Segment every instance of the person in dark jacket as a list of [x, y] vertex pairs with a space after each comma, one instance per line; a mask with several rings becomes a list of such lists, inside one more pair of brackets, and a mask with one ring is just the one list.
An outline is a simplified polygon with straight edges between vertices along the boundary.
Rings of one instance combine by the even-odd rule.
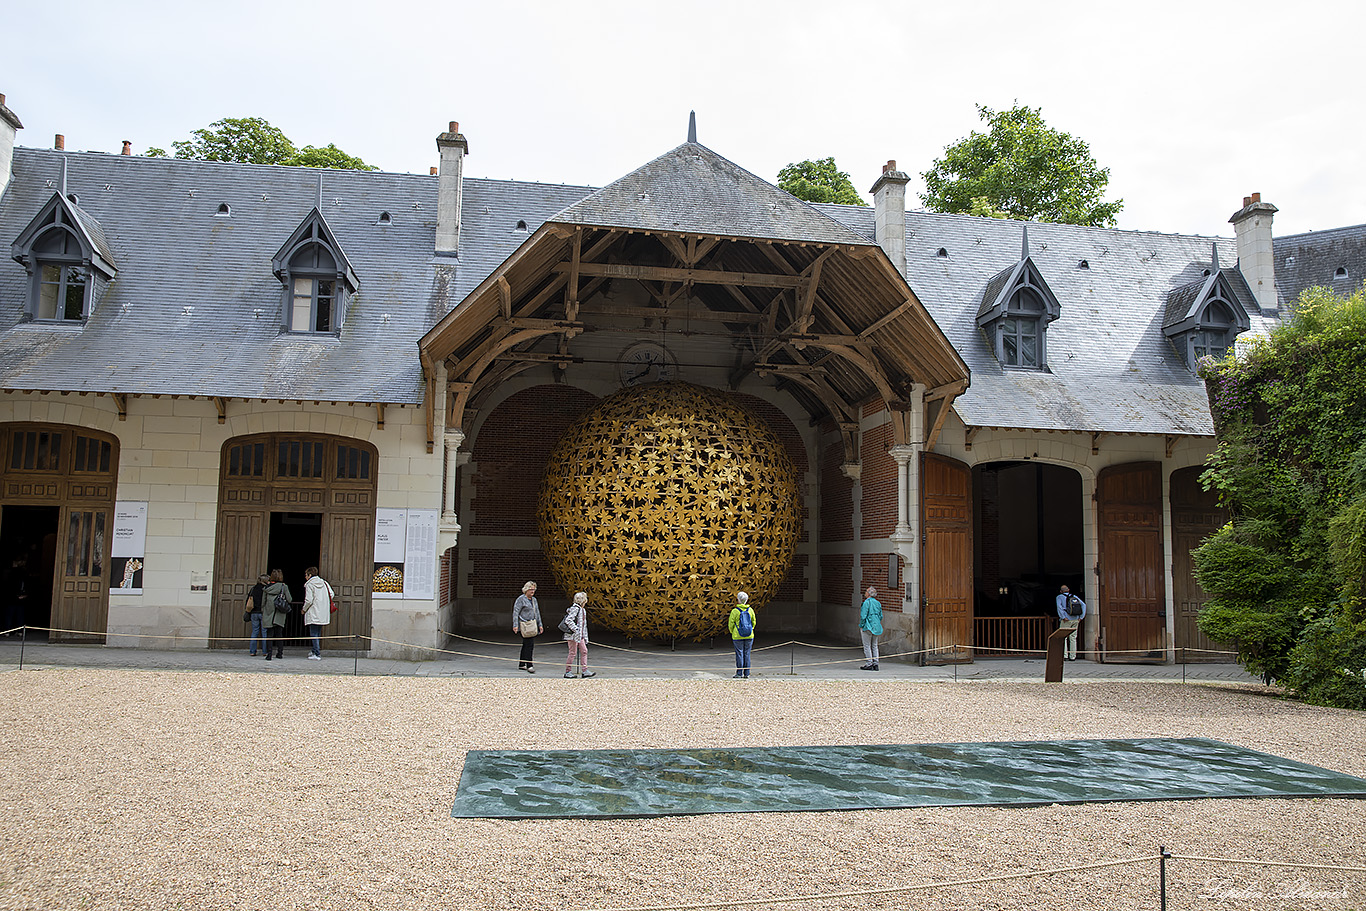
[[249, 612], [251, 627], [249, 647], [249, 656], [257, 656], [258, 641], [262, 653], [268, 653], [267, 634], [268, 627], [263, 623], [263, 611], [264, 591], [271, 581], [267, 574], [260, 574], [255, 585], [249, 590], [247, 601], [247, 608]]
[[[283, 640], [287, 615], [287, 611], [278, 610], [276, 604], [277, 596], [283, 594], [285, 602], [293, 602], [292, 595], [285, 584], [282, 569], [273, 569], [269, 577], [269, 583], [263, 591], [263, 623], [269, 631], [269, 638], [274, 640], [274, 645], [277, 658], [283, 658]], [[265, 660], [271, 660], [270, 641], [267, 641]]]

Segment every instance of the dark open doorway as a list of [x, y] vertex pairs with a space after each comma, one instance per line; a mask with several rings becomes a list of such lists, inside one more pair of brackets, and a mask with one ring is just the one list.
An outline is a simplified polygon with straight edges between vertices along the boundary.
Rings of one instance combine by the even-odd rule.
[[976, 642], [980, 646], [990, 643], [1008, 653], [1040, 650], [1056, 616], [1055, 597], [1064, 583], [1086, 600], [1088, 596], [1084, 571], [1083, 516], [1080, 474], [1069, 468], [1029, 461], [990, 463], [973, 468], [974, 510], [974, 607]]
[[[2, 566], [4, 583], [4, 630], [21, 626], [51, 627], [51, 616], [55, 558], [60, 508], [55, 506], [31, 506], [9, 505], [0, 512], [0, 554], [7, 555]], [[47, 638], [46, 631], [28, 630], [28, 638]]]
[[319, 565], [323, 516], [319, 513], [271, 512], [267, 563], [269, 570], [282, 569], [285, 581], [296, 604], [296, 609], [290, 613], [286, 625], [286, 637], [300, 637], [304, 632], [301, 613], [297, 608], [303, 599], [305, 582], [304, 569]]

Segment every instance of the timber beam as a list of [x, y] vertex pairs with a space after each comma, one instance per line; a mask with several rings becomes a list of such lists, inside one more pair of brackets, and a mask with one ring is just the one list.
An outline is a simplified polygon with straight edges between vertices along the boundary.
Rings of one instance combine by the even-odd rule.
[[[787, 276], [768, 273], [757, 273], [688, 268], [675, 268], [626, 264], [598, 263], [579, 263], [578, 274], [588, 276], [646, 281], [691, 282], [699, 284], [732, 285], [747, 287], [788, 288], [801, 288], [807, 280], [799, 276]], [[555, 273], [566, 273], [571, 271], [572, 265], [568, 263], [557, 263], [554, 267]]]

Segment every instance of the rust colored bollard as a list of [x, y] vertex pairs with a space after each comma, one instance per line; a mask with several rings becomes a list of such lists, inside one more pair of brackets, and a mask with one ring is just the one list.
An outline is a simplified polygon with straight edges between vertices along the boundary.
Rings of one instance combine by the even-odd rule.
[[1074, 630], [1066, 628], [1059, 628], [1050, 635], [1047, 641], [1045, 676], [1044, 682], [1061, 682], [1063, 678], [1063, 672], [1065, 640]]

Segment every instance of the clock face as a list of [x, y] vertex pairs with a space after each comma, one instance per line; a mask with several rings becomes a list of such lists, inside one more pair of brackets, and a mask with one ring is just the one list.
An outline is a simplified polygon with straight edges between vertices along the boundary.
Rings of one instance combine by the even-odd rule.
[[651, 342], [639, 342], [627, 348], [619, 360], [619, 380], [624, 387], [649, 383], [670, 381], [676, 379], [677, 363], [671, 352], [661, 345]]

